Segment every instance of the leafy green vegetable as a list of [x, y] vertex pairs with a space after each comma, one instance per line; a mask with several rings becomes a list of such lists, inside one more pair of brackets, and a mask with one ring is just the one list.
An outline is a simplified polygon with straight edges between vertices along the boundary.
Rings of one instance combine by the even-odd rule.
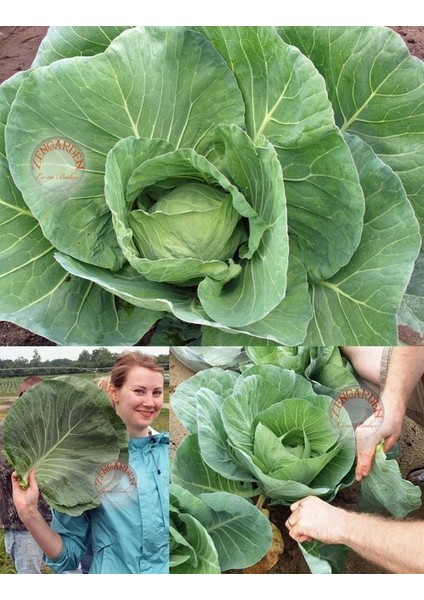
[[409, 325], [422, 335], [422, 291], [419, 254], [423, 221], [423, 118], [421, 98], [424, 64], [411, 57], [400, 38], [386, 27], [215, 27], [51, 27], [31, 68], [0, 85], [0, 294], [0, 318], [21, 324], [59, 343], [135, 343], [161, 319], [177, 319], [196, 338], [194, 327], [203, 329], [202, 345], [251, 345], [274, 343], [289, 345], [397, 344], [399, 324]]
[[375, 456], [370, 474], [362, 480], [358, 503], [361, 509], [367, 512], [381, 512], [385, 510], [389, 512], [397, 518], [404, 518], [413, 510], [419, 509], [421, 505], [421, 489], [410, 482], [402, 478], [398, 463], [395, 459], [387, 460], [383, 448], [383, 444], [378, 444], [376, 451]]
[[309, 348], [302, 346], [278, 346], [272, 347], [246, 346], [246, 353], [255, 364], [271, 364], [294, 371], [300, 374], [304, 373], [309, 360]]
[[241, 347], [216, 347], [212, 346], [206, 347], [178, 347], [172, 346], [170, 351], [180, 362], [192, 370], [197, 372], [206, 368], [217, 367], [238, 370], [245, 364], [250, 362], [248, 356]]
[[[171, 484], [170, 489], [171, 511], [171, 573], [218, 573], [232, 569], [241, 569], [252, 565], [259, 561], [267, 551], [272, 541], [271, 525], [266, 517], [251, 503], [235, 495], [225, 492], [205, 493], [195, 496], [178, 485]], [[253, 536], [255, 540], [254, 545], [250, 541]]]
[[[260, 502], [288, 505], [309, 495], [314, 495], [331, 502], [339, 490], [354, 483], [356, 445], [351, 417], [342, 405], [336, 420], [332, 417], [334, 399], [342, 388], [359, 386], [349, 364], [341, 355], [338, 347], [315, 347], [295, 349], [268, 347], [245, 347], [246, 354], [260, 364], [243, 366], [241, 374], [217, 368], [203, 370], [179, 384], [171, 399], [173, 409], [189, 433], [177, 449], [172, 468], [172, 481], [194, 495], [222, 492], [245, 499], [261, 496]], [[421, 505], [420, 489], [402, 479], [397, 461], [387, 459], [379, 446], [371, 474], [362, 481], [360, 506], [365, 510], [374, 511], [388, 510], [397, 517], [403, 517]], [[330, 546], [313, 541], [299, 546], [312, 573], [343, 573], [347, 549], [343, 546]], [[272, 361], [278, 364], [292, 362], [292, 370], [268, 363]], [[330, 395], [322, 395], [324, 389]]]
[[14, 403], [5, 420], [4, 431], [4, 452], [7, 459], [15, 468], [22, 488], [27, 486], [30, 471], [35, 469], [39, 488], [45, 499], [53, 508], [72, 515], [77, 515], [98, 505], [101, 499], [95, 484], [97, 471], [106, 463], [117, 460], [126, 441], [125, 428], [108, 401], [106, 395], [92, 382], [67, 376], [54, 380], [47, 380], [30, 389]]
[[312, 573], [317, 574], [343, 574], [345, 570], [345, 565], [348, 553], [348, 547], [343, 545], [329, 545], [313, 540], [315, 541], [299, 544], [299, 547]]
[[[277, 503], [289, 504], [308, 495], [315, 495], [332, 500], [339, 488], [351, 484], [353, 480], [352, 469], [355, 456], [354, 433], [347, 414], [343, 409], [337, 427], [330, 417], [332, 398], [314, 394], [310, 382], [291, 371], [268, 365], [262, 365], [246, 369], [240, 376], [216, 369], [201, 372], [179, 386], [172, 397], [173, 409], [188, 431], [196, 433], [202, 461], [198, 460], [194, 451], [186, 452], [184, 444], [178, 449], [175, 468], [186, 485], [202, 486], [201, 480], [211, 481], [210, 474], [205, 477], [205, 465], [221, 477], [242, 482], [253, 482], [258, 490]], [[189, 471], [182, 478], [183, 467]], [[185, 444], [191, 443], [189, 437]]]

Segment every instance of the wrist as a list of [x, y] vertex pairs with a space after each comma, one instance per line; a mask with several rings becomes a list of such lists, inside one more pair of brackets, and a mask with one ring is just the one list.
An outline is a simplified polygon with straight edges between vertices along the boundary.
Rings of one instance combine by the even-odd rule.
[[394, 423], [402, 423], [406, 412], [407, 401], [399, 401], [399, 397], [393, 397], [389, 395], [383, 395], [381, 399], [384, 409], [384, 413], [383, 417], [385, 422]]
[[335, 518], [332, 523], [332, 530], [333, 544], [342, 544], [349, 545], [349, 541], [351, 540], [351, 532], [353, 532], [355, 528], [355, 522], [356, 514], [352, 512], [349, 512], [343, 509], [337, 508], [337, 513]]
[[22, 509], [18, 511], [18, 514], [21, 520], [25, 526], [42, 516], [38, 508], [38, 506], [29, 506], [31, 507], [26, 507], [22, 511]]

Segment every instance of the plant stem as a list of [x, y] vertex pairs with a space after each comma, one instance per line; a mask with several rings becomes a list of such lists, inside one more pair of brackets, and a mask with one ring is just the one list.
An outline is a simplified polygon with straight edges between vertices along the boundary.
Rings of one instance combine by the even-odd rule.
[[256, 504], [256, 508], [261, 509], [262, 509], [264, 503], [266, 498], [264, 495], [260, 495]]

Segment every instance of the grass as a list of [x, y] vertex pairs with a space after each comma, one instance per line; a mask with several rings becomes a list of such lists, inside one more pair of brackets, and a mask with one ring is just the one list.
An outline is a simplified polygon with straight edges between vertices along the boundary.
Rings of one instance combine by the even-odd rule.
[[4, 530], [0, 529], [0, 574], [16, 574], [16, 570], [12, 562], [9, 557], [6, 553], [4, 543]]
[[152, 427], [156, 430], [160, 432], [168, 432], [169, 430], [169, 408], [167, 407], [163, 407], [159, 415], [155, 420], [152, 425]]

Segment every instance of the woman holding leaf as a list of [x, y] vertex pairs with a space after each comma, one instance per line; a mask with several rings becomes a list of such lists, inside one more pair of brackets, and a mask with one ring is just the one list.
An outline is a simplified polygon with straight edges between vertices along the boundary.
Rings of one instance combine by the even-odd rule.
[[77, 565], [84, 554], [90, 538], [93, 546], [93, 559], [90, 573], [168, 573], [168, 453], [169, 435], [152, 430], [151, 424], [158, 415], [163, 405], [163, 370], [153, 357], [131, 351], [119, 357], [112, 368], [109, 389], [109, 396], [117, 415], [125, 425], [128, 436], [128, 457], [126, 462], [121, 454], [118, 460], [110, 461], [100, 466], [95, 475], [95, 488], [102, 501], [95, 507], [75, 516], [54, 509], [51, 528], [45, 521], [37, 508], [38, 493], [37, 472], [32, 470], [29, 476], [29, 487], [25, 490], [20, 487], [17, 473], [13, 474], [14, 501], [20, 517], [47, 556], [47, 564], [60, 573]]

